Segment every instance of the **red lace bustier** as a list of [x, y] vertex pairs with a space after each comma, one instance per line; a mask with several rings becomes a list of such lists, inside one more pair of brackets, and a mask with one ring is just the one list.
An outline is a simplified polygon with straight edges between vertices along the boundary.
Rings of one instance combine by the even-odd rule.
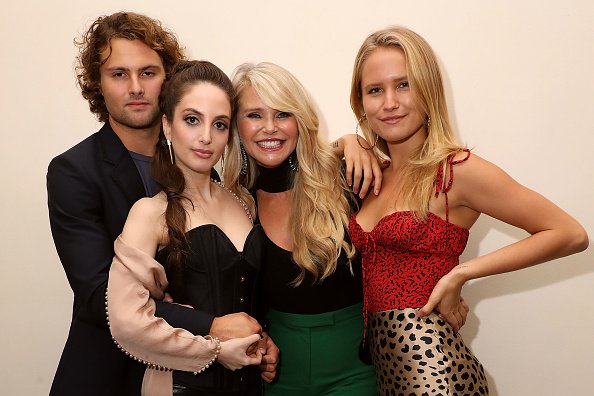
[[449, 176], [446, 183], [443, 176], [443, 169], [441, 165], [436, 180], [436, 196], [443, 192], [446, 199], [446, 221], [430, 212], [425, 221], [418, 221], [412, 211], [401, 211], [392, 213], [382, 218], [370, 232], [365, 232], [357, 222], [355, 213], [350, 219], [349, 230], [352, 242], [362, 255], [364, 294], [364, 314], [366, 319], [368, 313], [403, 308], [419, 308], [425, 305], [437, 281], [458, 264], [460, 255], [465, 249], [469, 234], [468, 230], [449, 222], [449, 210], [447, 200], [447, 194], [453, 183], [453, 165], [468, 159], [470, 152], [463, 160], [454, 161], [454, 153], [448, 158]]

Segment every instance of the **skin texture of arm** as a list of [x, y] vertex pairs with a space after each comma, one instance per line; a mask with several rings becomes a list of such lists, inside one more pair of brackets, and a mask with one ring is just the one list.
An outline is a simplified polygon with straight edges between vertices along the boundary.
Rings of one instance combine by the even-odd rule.
[[582, 226], [567, 213], [539, 194], [519, 184], [501, 169], [473, 154], [466, 162], [458, 165], [456, 169], [456, 178], [450, 199], [450, 220], [469, 229], [479, 213], [483, 213], [524, 230], [531, 235], [519, 241], [459, 265], [437, 283], [427, 303], [419, 312], [419, 316], [425, 316], [436, 308], [444, 315], [458, 311], [458, 296], [464, 284], [469, 280], [517, 270], [582, 251], [588, 247], [588, 237]]

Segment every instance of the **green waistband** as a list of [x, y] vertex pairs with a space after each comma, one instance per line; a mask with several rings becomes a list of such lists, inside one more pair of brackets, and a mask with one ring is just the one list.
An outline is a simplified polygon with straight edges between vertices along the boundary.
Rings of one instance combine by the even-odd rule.
[[335, 311], [317, 314], [300, 314], [288, 313], [272, 310], [268, 311], [268, 317], [271, 322], [280, 322], [287, 326], [296, 327], [316, 327], [334, 325], [334, 324], [342, 321], [359, 317], [362, 317], [362, 302], [354, 305], [344, 308]]

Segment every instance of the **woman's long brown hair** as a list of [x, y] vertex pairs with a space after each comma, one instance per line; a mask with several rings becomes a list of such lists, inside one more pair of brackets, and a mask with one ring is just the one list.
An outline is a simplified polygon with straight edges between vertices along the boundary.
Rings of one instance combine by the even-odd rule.
[[[186, 237], [186, 219], [187, 215], [183, 200], [192, 204], [191, 200], [184, 195], [185, 184], [185, 178], [179, 167], [172, 163], [164, 134], [161, 132], [157, 148], [152, 165], [152, 173], [154, 178], [160, 185], [167, 198], [167, 205], [165, 213], [165, 221], [167, 229], [168, 243], [167, 243], [170, 285], [170, 292], [178, 297], [183, 296], [183, 289], [184, 260], [188, 250], [188, 243]], [[231, 104], [233, 114], [235, 110], [235, 92], [231, 82], [225, 73], [212, 63], [205, 61], [182, 61], [175, 65], [170, 75], [163, 86], [160, 99], [161, 109], [169, 121], [173, 122], [175, 109], [183, 97], [191, 87], [199, 83], [210, 83], [220, 88], [226, 93]]]

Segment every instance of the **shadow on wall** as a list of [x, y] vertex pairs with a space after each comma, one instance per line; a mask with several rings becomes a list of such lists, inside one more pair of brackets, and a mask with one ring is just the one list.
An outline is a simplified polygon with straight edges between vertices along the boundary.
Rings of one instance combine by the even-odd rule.
[[[594, 260], [593, 250], [589, 249], [570, 258], [571, 265], [556, 266], [556, 270], [550, 267], [545, 271], [535, 268], [529, 268], [514, 272], [513, 276], [494, 276], [475, 281], [465, 286], [463, 290], [463, 297], [471, 308], [464, 329], [464, 339], [469, 346], [479, 333], [480, 320], [474, 313], [474, 309], [481, 301], [502, 296], [534, 290], [566, 280], [579, 277], [594, 271], [591, 264]], [[486, 238], [488, 234], [494, 231], [503, 235], [514, 241], [526, 238], [527, 232], [485, 215], [481, 215], [471, 230], [470, 237], [467, 247], [460, 259], [461, 263], [480, 256], [480, 243]], [[496, 383], [485, 367], [485, 372], [489, 382], [489, 395], [494, 396], [500, 396], [495, 388]]]

